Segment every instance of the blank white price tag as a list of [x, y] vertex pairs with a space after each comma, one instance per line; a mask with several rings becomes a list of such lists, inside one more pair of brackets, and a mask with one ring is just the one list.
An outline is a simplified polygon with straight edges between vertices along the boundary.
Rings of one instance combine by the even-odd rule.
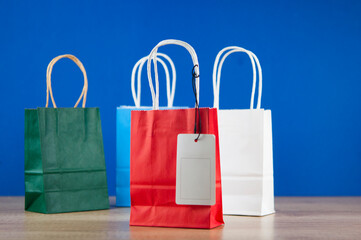
[[199, 134], [179, 134], [177, 140], [177, 164], [176, 187], [176, 204], [183, 205], [214, 205], [216, 196], [215, 193], [215, 136], [211, 134], [202, 134], [196, 143], [195, 140]]

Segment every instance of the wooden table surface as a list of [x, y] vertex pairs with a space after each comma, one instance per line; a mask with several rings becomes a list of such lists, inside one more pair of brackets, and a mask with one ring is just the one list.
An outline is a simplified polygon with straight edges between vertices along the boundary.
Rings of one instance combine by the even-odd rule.
[[56, 214], [42, 214], [23, 211], [24, 197], [0, 197], [0, 239], [35, 239], [39, 240], [46, 239], [52, 240], [57, 239], [136, 239], [190, 239], [194, 240], [207, 239], [217, 240], [222, 239], [361, 239], [361, 197], [279, 197], [275, 198], [276, 214], [263, 217], [224, 216], [225, 225], [211, 230], [141, 227], [129, 227], [128, 223], [130, 208], [114, 208], [114, 198], [110, 198], [113, 207], [109, 210]]

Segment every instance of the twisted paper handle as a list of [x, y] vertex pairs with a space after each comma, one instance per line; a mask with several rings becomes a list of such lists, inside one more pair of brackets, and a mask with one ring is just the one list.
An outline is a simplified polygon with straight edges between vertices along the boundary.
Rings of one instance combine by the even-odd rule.
[[[178, 45], [183, 47], [187, 49], [187, 50], [190, 54], [192, 58], [193, 64], [193, 66], [197, 66], [192, 70], [194, 70], [194, 74], [198, 76], [195, 81], [195, 85], [197, 93], [197, 100], [199, 105], [199, 65], [197, 55], [195, 51], [192, 46], [187, 43], [183, 41], [172, 39], [167, 39], [169, 40], [164, 40], [158, 43], [152, 50], [148, 57], [147, 68], [148, 79], [150, 87], [153, 103], [153, 109], [159, 109], [159, 83], [158, 79], [157, 60], [156, 55], [157, 57], [157, 52], [159, 47], [167, 45]], [[151, 73], [151, 63], [153, 59], [154, 70], [155, 72], [155, 91], [153, 85]]]
[[[219, 52], [214, 63], [213, 72], [213, 80], [214, 102], [214, 107], [219, 109], [219, 96], [220, 86], [221, 70], [224, 62], [227, 57], [231, 54], [235, 52], [243, 52], [247, 54], [251, 60], [253, 72], [253, 81], [251, 98], [250, 105], [250, 109], [253, 109], [257, 77], [256, 65], [258, 69], [258, 76], [259, 80], [258, 87], [258, 94], [257, 109], [260, 109], [261, 105], [262, 87], [262, 71], [261, 66], [257, 57], [254, 53], [250, 51], [240, 47], [235, 46], [231, 46], [223, 49]], [[222, 57], [221, 59], [221, 55], [226, 52]]]
[[50, 97], [54, 108], [57, 108], [53, 95], [51, 83], [51, 75], [54, 64], [59, 60], [63, 58], [68, 58], [75, 62], [82, 72], [84, 77], [84, 85], [82, 91], [82, 92], [74, 107], [75, 108], [77, 107], [81, 100], [82, 99], [83, 99], [82, 104], [83, 109], [85, 107], [88, 88], [88, 84], [87, 75], [84, 67], [80, 60], [73, 55], [69, 54], [65, 54], [54, 58], [49, 64], [47, 68], [47, 77], [46, 75], [47, 88], [46, 107], [48, 107], [49, 103], [49, 94], [50, 92]]
[[[163, 67], [166, 75], [166, 83], [167, 93], [168, 105], [166, 105], [170, 108], [173, 107], [173, 103], [174, 99], [176, 83], [176, 70], [173, 62], [169, 56], [165, 54], [161, 53], [157, 53], [157, 61], [159, 61]], [[133, 99], [136, 107], [140, 107], [141, 89], [141, 75], [143, 67], [143, 66], [148, 60], [148, 56], [146, 56], [142, 58], [134, 65], [132, 72], [131, 79], [131, 87]], [[167, 60], [171, 67], [172, 73], [172, 85], [170, 82], [169, 70], [166, 64], [160, 57], [162, 57]], [[136, 93], [135, 86], [135, 76], [137, 71], [138, 71], [137, 76], [137, 91]]]

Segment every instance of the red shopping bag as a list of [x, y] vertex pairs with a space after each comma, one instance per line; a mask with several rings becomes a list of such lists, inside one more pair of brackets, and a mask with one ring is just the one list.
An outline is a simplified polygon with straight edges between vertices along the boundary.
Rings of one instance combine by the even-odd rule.
[[163, 110], [139, 111], [132, 111], [131, 116], [131, 153], [130, 176], [131, 206], [130, 225], [145, 226], [175, 227], [194, 228], [213, 228], [223, 224], [220, 161], [218, 131], [217, 110], [213, 108], [200, 108], [202, 134], [214, 134], [216, 141], [216, 204], [212, 206], [190, 205], [177, 205], [175, 201], [176, 199], [176, 172], [177, 138], [178, 134], [185, 133], [193, 133], [194, 128], [195, 108], [191, 109]]
[[[153, 101], [153, 110], [147, 111], [131, 111], [131, 146], [130, 179], [131, 205], [130, 225], [145, 226], [198, 228], [213, 228], [223, 224], [221, 181], [217, 109], [199, 108], [199, 68], [197, 55], [194, 50], [188, 43], [177, 40], [164, 40], [154, 47], [149, 55], [147, 67], [149, 83]], [[211, 148], [215, 147], [215, 173], [215, 201], [215, 205], [176, 205], [177, 167], [177, 138], [179, 134], [199, 134], [195, 141], [197, 142], [201, 134], [214, 134], [215, 144]], [[156, 57], [159, 46], [174, 44], [185, 47], [191, 55], [193, 61], [192, 78], [193, 91], [195, 95], [196, 108], [186, 109], [159, 110], [159, 89]], [[154, 91], [150, 72], [152, 58], [154, 63], [156, 91]]]

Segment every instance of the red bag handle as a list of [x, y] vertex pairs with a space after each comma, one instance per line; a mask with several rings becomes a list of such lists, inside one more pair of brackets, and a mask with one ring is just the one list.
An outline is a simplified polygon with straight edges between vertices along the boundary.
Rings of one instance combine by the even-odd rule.
[[[153, 109], [158, 110], [159, 108], [159, 84], [158, 77], [157, 62], [157, 58], [154, 56], [157, 56], [157, 52], [159, 47], [172, 44], [181, 46], [187, 49], [190, 54], [191, 55], [194, 67], [194, 74], [198, 76], [199, 76], [199, 66], [197, 55], [193, 47], [187, 43], [183, 41], [172, 39], [167, 39], [169, 40], [164, 40], [158, 43], [152, 50], [148, 57], [147, 68], [148, 79], [151, 91], [152, 98], [153, 102]], [[154, 69], [155, 73], [155, 80], [156, 90], [154, 93], [154, 88], [152, 80], [151, 71], [151, 61], [153, 60]], [[197, 97], [198, 105], [199, 103], [199, 77], [198, 78], [197, 76], [195, 86], [196, 84]]]

